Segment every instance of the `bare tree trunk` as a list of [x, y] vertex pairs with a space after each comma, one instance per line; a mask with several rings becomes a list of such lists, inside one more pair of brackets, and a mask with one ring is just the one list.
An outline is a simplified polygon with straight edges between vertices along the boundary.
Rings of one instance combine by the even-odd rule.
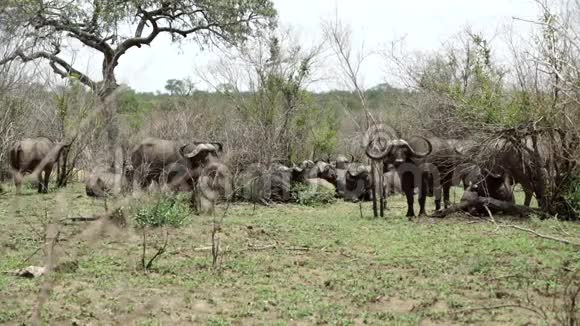
[[103, 106], [103, 115], [106, 127], [105, 127], [107, 138], [107, 158], [110, 162], [116, 173], [122, 169], [123, 159], [121, 156], [117, 155], [118, 150], [120, 147], [120, 128], [114, 94], [110, 93], [108, 94], [100, 95], [101, 102]]
[[[379, 174], [377, 161], [373, 160], [371, 162], [372, 191], [373, 213], [374, 218], [379, 217], [379, 209], [377, 204], [377, 200], [380, 200], [380, 216], [382, 217], [383, 206], [382, 205], [382, 198], [380, 189], [380, 185]], [[379, 196], [376, 195], [379, 194]]]
[[66, 187], [68, 183], [68, 174], [69, 176], [67, 165], [69, 153], [69, 149], [63, 149], [63, 150], [61, 154], [57, 160], [57, 187], [60, 188]]
[[384, 175], [383, 166], [382, 162], [380, 162], [377, 167], [377, 169], [379, 173], [379, 182], [378, 189], [380, 196], [379, 195], [380, 201], [380, 217], [384, 217], [385, 203], [385, 198], [386, 194], [384, 192]]

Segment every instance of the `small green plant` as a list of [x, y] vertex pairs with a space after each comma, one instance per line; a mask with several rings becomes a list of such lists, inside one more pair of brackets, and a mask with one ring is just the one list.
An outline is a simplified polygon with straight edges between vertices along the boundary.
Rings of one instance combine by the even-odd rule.
[[135, 220], [140, 227], [150, 226], [148, 227], [157, 227], [166, 226], [179, 227], [183, 225], [187, 217], [191, 215], [191, 210], [187, 202], [175, 197], [164, 197], [166, 196], [158, 198], [155, 203], [151, 205], [147, 205], [139, 210], [136, 215]]
[[321, 186], [305, 185], [300, 184], [295, 186], [291, 189], [292, 198], [294, 202], [301, 205], [314, 207], [319, 206], [328, 205], [336, 202], [335, 192], [333, 190], [322, 187]]

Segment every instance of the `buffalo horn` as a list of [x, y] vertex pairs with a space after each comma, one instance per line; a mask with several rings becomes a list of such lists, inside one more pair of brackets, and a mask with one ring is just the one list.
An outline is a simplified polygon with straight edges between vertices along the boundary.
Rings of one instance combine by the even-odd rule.
[[373, 147], [375, 140], [379, 139], [381, 137], [377, 137], [369, 142], [366, 148], [365, 152], [368, 157], [374, 160], [381, 160], [388, 155], [392, 147], [392, 142], [390, 141], [387, 142], [387, 145], [384, 151], [380, 151], [378, 155], [377, 153], [376, 155], [371, 152], [371, 148]]
[[432, 145], [430, 141], [424, 137], [420, 136], [413, 136], [416, 138], [420, 138], [424, 140], [427, 144], [428, 146], [428, 150], [424, 153], [419, 153], [414, 150], [410, 145], [408, 142], [404, 141], [405, 145], [406, 146], [407, 146], [411, 153], [411, 154], [417, 158], [421, 158], [425, 157], [431, 153], [433, 148], [432, 149]]

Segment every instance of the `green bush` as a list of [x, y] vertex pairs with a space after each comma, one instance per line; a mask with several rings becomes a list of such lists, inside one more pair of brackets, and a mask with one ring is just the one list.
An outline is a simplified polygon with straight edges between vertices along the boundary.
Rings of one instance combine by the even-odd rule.
[[301, 205], [314, 207], [332, 204], [336, 202], [335, 191], [321, 187], [299, 184], [300, 185], [292, 186], [291, 193], [293, 201]]
[[159, 198], [152, 204], [143, 207], [136, 213], [135, 220], [139, 227], [143, 227], [147, 226], [152, 227], [170, 226], [175, 227], [179, 227], [183, 225], [192, 212], [187, 201], [177, 197], [164, 197]]
[[571, 186], [569, 191], [567, 191], [566, 198], [567, 203], [573, 211], [572, 218], [570, 219], [578, 219], [580, 215], [580, 175], [571, 182]]

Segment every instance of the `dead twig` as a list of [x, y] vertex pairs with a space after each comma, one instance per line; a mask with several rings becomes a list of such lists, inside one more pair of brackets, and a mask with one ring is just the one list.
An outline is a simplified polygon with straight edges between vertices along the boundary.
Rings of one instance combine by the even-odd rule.
[[168, 236], [168, 232], [166, 229], [164, 243], [161, 247], [157, 248], [157, 252], [151, 257], [147, 263], [146, 263], [147, 241], [147, 233], [145, 228], [144, 227], [143, 232], [142, 255], [141, 264], [144, 271], [149, 271], [152, 267], [155, 260], [164, 253], [166, 252], [166, 247], [167, 249], [169, 234]]
[[150, 270], [155, 260], [164, 253], [166, 252], [166, 250], [168, 243], [169, 235], [167, 229], [165, 233], [165, 238], [163, 246], [159, 247], [157, 250], [157, 251], [149, 261], [146, 266], [144, 266], [146, 271]]
[[41, 250], [43, 249], [40, 247], [38, 248], [31, 254], [25, 259], [20, 263], [20, 265], [24, 265], [26, 263]]
[[146, 265], [145, 261], [146, 259], [146, 230], [147, 229], [143, 228], [143, 235], [142, 240], [143, 238], [142, 247], [142, 261], [141, 259], [142, 264], [142, 268], [145, 269]]
[[483, 205], [489, 217], [489, 221], [493, 223], [496, 227], [495, 231], [493, 232], [497, 232], [500, 228], [500, 227], [496, 222], [494, 217], [491, 211], [487, 205]]
[[96, 221], [102, 218], [104, 216], [95, 216], [85, 217], [81, 216], [79, 217], [65, 218], [58, 221], [63, 222], [67, 221], [74, 222], [89, 222]]
[[522, 275], [518, 273], [514, 274], [510, 274], [496, 277], [488, 279], [491, 281], [495, 281], [503, 279], [507, 279], [517, 277], [521, 277]]

